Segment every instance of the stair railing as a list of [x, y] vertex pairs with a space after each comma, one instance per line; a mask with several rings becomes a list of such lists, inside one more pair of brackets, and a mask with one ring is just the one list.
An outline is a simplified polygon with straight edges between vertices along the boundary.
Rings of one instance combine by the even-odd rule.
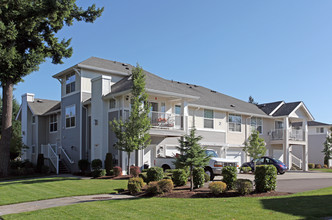
[[302, 160], [294, 155], [294, 154], [291, 153], [292, 159], [292, 163], [293, 163], [301, 169], [302, 169]]
[[56, 152], [54, 151], [52, 146], [51, 145], [51, 144], [46, 145], [48, 146], [48, 157], [55, 168], [56, 170], [56, 174], [59, 174], [59, 158]]
[[[74, 164], [74, 160], [72, 160], [65, 150], [61, 145], [59, 148], [61, 155], [62, 156], [63, 154], [66, 159], [70, 164]], [[64, 157], [60, 157], [62, 158]]]

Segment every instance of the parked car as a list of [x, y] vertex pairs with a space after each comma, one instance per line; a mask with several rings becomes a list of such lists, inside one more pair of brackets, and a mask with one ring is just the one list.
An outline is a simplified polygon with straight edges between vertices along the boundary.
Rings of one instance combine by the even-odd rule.
[[[277, 159], [265, 156], [258, 159], [256, 159], [256, 166], [259, 165], [274, 165], [276, 168], [278, 173], [280, 174], [284, 174], [288, 169], [288, 168], [284, 163]], [[250, 167], [254, 172], [254, 160], [252, 160], [252, 161], [244, 163], [243, 163], [241, 167]]]

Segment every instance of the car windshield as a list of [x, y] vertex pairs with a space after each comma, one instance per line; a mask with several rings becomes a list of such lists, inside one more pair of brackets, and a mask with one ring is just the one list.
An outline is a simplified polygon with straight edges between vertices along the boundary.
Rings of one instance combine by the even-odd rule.
[[218, 157], [217, 153], [215, 151], [211, 150], [206, 150], [205, 152], [207, 156], [214, 157]]
[[278, 163], [281, 164], [284, 163], [279, 160], [275, 158], [272, 159], [274, 160]]

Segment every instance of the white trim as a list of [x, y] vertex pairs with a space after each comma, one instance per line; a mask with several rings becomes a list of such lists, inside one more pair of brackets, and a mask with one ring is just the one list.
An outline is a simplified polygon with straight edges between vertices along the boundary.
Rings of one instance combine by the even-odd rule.
[[280, 109], [281, 106], [285, 104], [284, 100], [283, 102], [282, 100], [281, 103], [268, 115], [272, 116], [278, 109]]
[[73, 95], [80, 93], [79, 89], [78, 91], [77, 91], [63, 95], [61, 98], [65, 98], [70, 96]]
[[[58, 132], [58, 119], [57, 114], [50, 114], [49, 116], [48, 114], [48, 118], [49, 122], [48, 124], [49, 126], [48, 127], [50, 128], [48, 129], [50, 134], [53, 134]], [[56, 122], [52, 122], [52, 124], [56, 123], [57, 125], [57, 130], [55, 131], [50, 131], [51, 120], [50, 119], [51, 115], [55, 115], [56, 119]]]
[[302, 101], [301, 101], [299, 105], [288, 115], [290, 115], [300, 108], [302, 106], [305, 110], [307, 114], [308, 115], [310, 120], [308, 121], [313, 121], [314, 119], [314, 118], [306, 107]]
[[[102, 72], [109, 73], [122, 76], [127, 76], [131, 74], [129, 73], [128, 73], [112, 70], [96, 67], [94, 67], [82, 64], [77, 64], [77, 67], [89, 70], [99, 71]], [[128, 71], [130, 72], [129, 69]]]
[[[242, 127], [243, 115], [239, 114], [229, 113], [227, 113], [227, 121], [226, 119], [227, 123], [227, 128], [228, 132], [233, 133], [241, 133], [244, 131], [242, 131]], [[229, 130], [229, 122], [230, 124], [229, 120], [229, 116], [230, 114], [239, 116], [241, 117], [240, 128], [241, 130], [239, 131], [233, 131]], [[233, 123], [235, 122], [230, 122]], [[246, 122], [245, 125], [246, 127]]]
[[108, 94], [103, 96], [102, 98], [105, 100], [113, 98], [115, 98], [115, 96], [121, 96], [125, 94], [128, 94], [133, 90], [131, 89], [123, 91], [122, 92], [114, 93], [113, 94], [111, 93]]
[[[76, 111], [76, 104], [72, 104], [72, 105], [65, 106], [64, 109], [65, 107], [64, 111], [65, 115], [64, 113], [65, 122], [64, 120], [64, 125], [65, 129], [69, 129], [76, 128], [77, 123], [77, 119], [76, 118], [77, 118]], [[66, 108], [74, 106], [75, 107], [75, 126], [67, 127], [66, 124], [66, 118], [67, 120], [66, 115]], [[69, 118], [71, 118], [70, 116]]]
[[221, 132], [226, 133], [226, 131], [224, 130], [211, 129], [207, 128], [196, 128], [197, 131], [204, 131], [219, 132], [220, 133]]
[[171, 92], [163, 91], [152, 89], [147, 89], [145, 90], [148, 94], [149, 92], [152, 93], [164, 95], [175, 96], [185, 98], [194, 99], [198, 99], [201, 97], [195, 96], [194, 96], [182, 94]]

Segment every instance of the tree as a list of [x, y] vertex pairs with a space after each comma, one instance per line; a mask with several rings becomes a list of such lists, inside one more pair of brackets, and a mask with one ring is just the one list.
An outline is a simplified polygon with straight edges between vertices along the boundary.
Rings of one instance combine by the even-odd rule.
[[328, 160], [331, 159], [332, 159], [332, 126], [330, 129], [330, 134], [326, 137], [326, 141], [324, 143], [324, 148], [322, 152], [323, 154], [324, 152], [324, 164], [328, 165]]
[[254, 168], [256, 168], [256, 164], [255, 160], [260, 158], [260, 157], [265, 155], [266, 151], [267, 150], [265, 146], [266, 144], [264, 140], [264, 139], [259, 137], [259, 132], [254, 130], [248, 139], [249, 140], [244, 143], [245, 147], [243, 149], [247, 154], [249, 156], [253, 158], [254, 160]]
[[249, 96], [248, 102], [253, 104], [258, 105], [258, 102], [255, 102], [254, 98], [251, 96]]
[[204, 168], [208, 163], [210, 159], [210, 157], [206, 155], [205, 150], [198, 142], [203, 138], [200, 136], [196, 136], [196, 130], [195, 128], [191, 130], [189, 135], [185, 135], [183, 138], [179, 139], [179, 143], [180, 145], [178, 148], [179, 152], [180, 150], [180, 155], [176, 159], [175, 163], [182, 165], [184, 167], [189, 167], [190, 169], [190, 191], [193, 191], [193, 168], [196, 167], [200, 167]]
[[150, 139], [149, 130], [151, 126], [149, 117], [150, 107], [147, 100], [147, 94], [145, 91], [145, 75], [142, 68], [138, 64], [137, 67], [133, 69], [130, 77], [133, 83], [132, 87], [131, 108], [131, 112], [129, 117], [126, 121], [124, 118], [114, 119], [110, 124], [112, 129], [116, 136], [117, 142], [113, 145], [118, 150], [127, 152], [128, 157], [128, 161], [127, 168], [128, 174], [130, 174], [130, 154], [135, 151], [145, 149], [150, 143]]
[[22, 80], [23, 77], [38, 69], [39, 65], [44, 62], [46, 58], [51, 58], [53, 64], [61, 64], [63, 58], [69, 58], [72, 54], [72, 48], [69, 47], [71, 39], [67, 40], [64, 39], [60, 41], [56, 36], [57, 32], [62, 29], [64, 25], [71, 26], [74, 20], [88, 22], [92, 22], [101, 15], [103, 8], [97, 8], [93, 5], [84, 10], [76, 5], [76, 0], [34, 0], [26, 1], [22, 0], [8, 1], [9, 0], [0, 2], [0, 81], [2, 88], [3, 95], [2, 134], [0, 141], [0, 175], [6, 176], [8, 172], [10, 144], [12, 133], [12, 110], [13, 86]]

